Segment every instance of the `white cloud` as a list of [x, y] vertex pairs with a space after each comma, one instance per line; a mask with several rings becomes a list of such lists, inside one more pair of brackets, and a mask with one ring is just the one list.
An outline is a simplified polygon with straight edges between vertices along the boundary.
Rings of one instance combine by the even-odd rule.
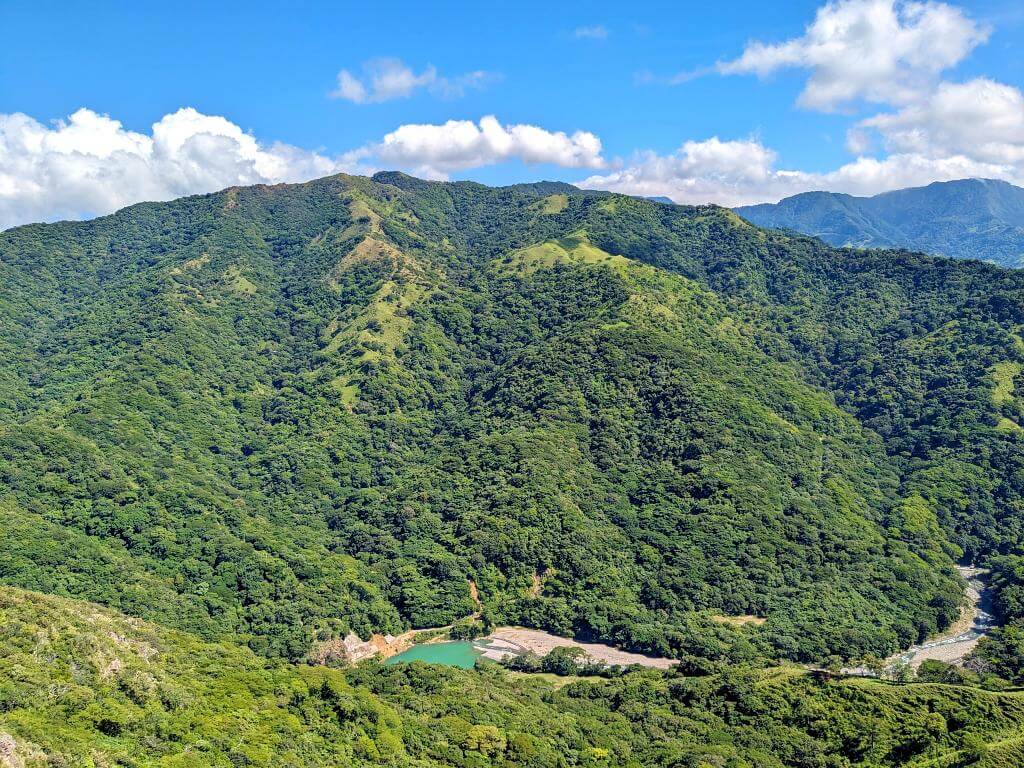
[[28, 222], [102, 215], [136, 202], [166, 200], [185, 195], [209, 192], [235, 185], [300, 181], [340, 172], [368, 174], [380, 168], [401, 169], [432, 178], [445, 178], [450, 172], [517, 159], [526, 163], [549, 163], [574, 168], [603, 168], [600, 140], [593, 134], [579, 130], [571, 135], [530, 125], [503, 125], [490, 115], [478, 121], [452, 121], [439, 125], [403, 125], [382, 139], [335, 157], [281, 143], [264, 144], [227, 119], [184, 108], [160, 118], [148, 134], [126, 130], [119, 121], [84, 108], [65, 120], [46, 125], [24, 114], [0, 114], [0, 229]]
[[997, 162], [987, 162], [960, 154], [938, 157], [913, 152], [893, 154], [882, 159], [861, 157], [830, 172], [818, 173], [776, 168], [777, 154], [756, 140], [723, 141], [715, 137], [704, 141], [688, 141], [672, 154], [641, 153], [622, 168], [606, 174], [594, 175], [579, 182], [579, 186], [644, 196], [666, 196], [680, 203], [701, 204], [711, 202], [731, 206], [777, 200], [783, 197], [811, 190], [827, 190], [859, 195], [871, 195], [894, 189], [968, 177], [987, 177], [1002, 178], [1018, 183], [1024, 178], [1024, 168]]
[[[847, 148], [856, 157], [831, 171], [815, 172], [778, 168], [776, 154], [757, 140], [685, 142], [677, 151], [664, 155], [643, 152], [617, 171], [584, 179], [583, 185], [643, 195], [666, 195], [680, 202], [715, 202], [732, 205], [769, 200], [817, 189], [869, 195], [897, 188], [972, 176], [996, 177], [1019, 183], [1024, 179], [1024, 96], [1019, 89], [982, 78], [963, 83], [946, 82], [940, 77], [988, 38], [989, 30], [953, 6], [939, 2], [910, 2], [903, 0], [833, 0], [820, 8], [802, 36], [777, 44], [750, 42], [739, 58], [715, 65], [720, 74], [755, 74], [762, 77], [788, 67], [810, 72], [798, 102], [804, 107], [828, 111], [844, 108], [861, 109], [867, 104], [885, 104], [892, 110], [859, 120], [847, 131]], [[666, 81], [673, 84], [704, 75], [708, 70], [696, 69]], [[870, 156], [879, 144], [885, 153], [878, 157]]]
[[868, 137], [868, 131], [876, 131], [882, 138], [885, 146], [889, 151], [918, 153], [932, 157], [964, 155], [981, 162], [1005, 165], [1024, 165], [1024, 96], [1019, 89], [984, 78], [979, 78], [963, 83], [941, 83], [930, 96], [893, 113], [880, 114], [861, 121], [852, 132], [853, 144]]
[[452, 78], [442, 77], [432, 65], [428, 65], [422, 72], [417, 73], [398, 58], [376, 58], [362, 64], [362, 76], [358, 77], [348, 70], [341, 70], [337, 77], [337, 88], [330, 94], [332, 98], [344, 99], [357, 104], [376, 103], [410, 97], [416, 90], [423, 89], [444, 98], [455, 98], [463, 95], [467, 89], [483, 87], [495, 78], [494, 74], [482, 71], [475, 71]]
[[917, 153], [898, 153], [881, 158], [859, 157], [833, 171], [825, 173], [794, 173], [788, 182], [793, 191], [786, 191], [782, 196], [798, 192], [821, 189], [866, 196], [901, 188], [925, 185], [934, 182], [976, 177], [981, 178], [1000, 178], [1019, 184], [1022, 177], [1019, 169], [1008, 165], [982, 162], [964, 155], [933, 157]]
[[78, 110], [66, 120], [47, 126], [21, 113], [0, 115], [0, 229], [24, 222], [103, 214], [142, 200], [161, 200], [220, 189], [231, 185], [293, 181], [356, 168], [344, 162], [284, 144], [263, 145], [230, 121], [186, 108], [162, 117], [147, 134], [126, 130], [120, 122], [87, 109]]
[[609, 35], [609, 31], [602, 25], [596, 25], [592, 26], [582, 26], [575, 29], [572, 36], [577, 39], [582, 39], [605, 40]]
[[779, 44], [750, 43], [739, 58], [717, 64], [717, 70], [723, 74], [755, 74], [762, 77], [785, 68], [808, 69], [811, 73], [798, 102], [804, 107], [830, 111], [860, 99], [878, 103], [907, 104], [933, 88], [940, 73], [956, 65], [989, 36], [988, 29], [969, 18], [958, 8], [940, 2], [906, 2], [899, 0], [838, 0], [821, 7], [803, 35]]
[[652, 152], [640, 153], [622, 168], [607, 174], [594, 175], [578, 183], [584, 188], [603, 189], [641, 196], [667, 196], [677, 202], [694, 203], [716, 202], [731, 205], [746, 202], [751, 194], [757, 199], [776, 184], [773, 170], [776, 154], [756, 140], [722, 141], [716, 136], [704, 141], [687, 141], [674, 153], [662, 156]]
[[359, 104], [365, 103], [368, 97], [367, 90], [363, 83], [347, 70], [341, 70], [337, 76], [337, 89], [330, 94], [332, 98], [338, 98], [347, 100]]
[[407, 124], [386, 135], [379, 143], [370, 145], [350, 155], [353, 160], [373, 157], [379, 165], [404, 168], [427, 178], [445, 178], [452, 171], [495, 164], [514, 159], [530, 164], [547, 163], [573, 168], [600, 168], [604, 166], [601, 140], [593, 133], [578, 131], [570, 135], [526, 124], [502, 125], [494, 116], [486, 116], [477, 123], [469, 120], [452, 120], [442, 124]]

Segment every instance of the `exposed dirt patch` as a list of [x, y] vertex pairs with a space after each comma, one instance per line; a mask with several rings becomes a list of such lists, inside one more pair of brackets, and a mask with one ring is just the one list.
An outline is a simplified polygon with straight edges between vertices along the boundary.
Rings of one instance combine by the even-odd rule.
[[481, 603], [477, 586], [473, 579], [469, 579], [468, 582], [469, 594], [475, 606], [474, 618], [480, 615], [483, 609], [482, 601]]
[[740, 627], [745, 626], [759, 626], [764, 624], [768, 619], [752, 615], [738, 615], [734, 616], [726, 615], [714, 615], [710, 619], [716, 623], [727, 625]]
[[13, 737], [6, 733], [0, 733], [0, 765], [4, 768], [21, 768], [24, 764], [17, 754], [17, 743]]
[[653, 657], [621, 650], [608, 645], [580, 642], [572, 639], [560, 637], [544, 631], [517, 627], [501, 627], [476, 643], [486, 659], [501, 660], [507, 656], [524, 654], [530, 652], [542, 657], [557, 647], [569, 647], [580, 648], [593, 662], [602, 664], [627, 666], [635, 664], [655, 668], [666, 669], [678, 664], [677, 660], [660, 657]]
[[343, 638], [335, 638], [316, 644], [310, 651], [306, 659], [311, 663], [319, 665], [348, 666], [373, 657], [386, 658], [398, 654], [412, 646], [416, 631], [410, 631], [397, 636], [374, 634], [367, 640], [363, 640], [353, 632]]
[[535, 572], [532, 576], [532, 584], [528, 591], [528, 596], [531, 598], [538, 598], [541, 593], [543, 584], [540, 575]]

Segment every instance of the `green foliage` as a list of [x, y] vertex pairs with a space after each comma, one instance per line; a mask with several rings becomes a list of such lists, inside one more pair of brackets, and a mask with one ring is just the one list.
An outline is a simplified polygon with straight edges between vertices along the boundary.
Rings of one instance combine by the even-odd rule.
[[[492, 189], [379, 174], [374, 180], [340, 176], [296, 186], [255, 187], [126, 210], [91, 222], [22, 227], [0, 235], [0, 581], [105, 605], [157, 626], [86, 604], [0, 588], [0, 728], [29, 765], [293, 766], [336, 765], [485, 766], [855, 766], [1019, 764], [1024, 709], [1018, 694], [977, 690], [994, 672], [1021, 683], [1022, 566], [1014, 552], [1024, 536], [1023, 406], [1015, 395], [1024, 355], [1024, 274], [902, 253], [833, 250], [814, 240], [761, 231], [721, 208], [668, 206], [548, 184]], [[411, 664], [341, 671], [288, 665], [321, 639], [451, 624], [465, 638], [499, 622], [519, 623], [682, 659], [676, 673], [606, 671], [607, 679], [574, 679], [592, 670], [566, 651], [518, 662], [532, 677], [485, 665], [471, 672]], [[823, 661], [882, 656], [924, 638], [957, 617], [962, 597], [952, 560], [992, 561], [998, 614], [1009, 624], [978, 647], [977, 673], [927, 665], [923, 684], [811, 678], [790, 667], [768, 668], [765, 657]]]
[[981, 639], [968, 664], [972, 667], [983, 672], [994, 674], [1018, 685], [1024, 684], [1024, 555], [1012, 554], [991, 558], [989, 580], [994, 597], [990, 609], [1000, 623], [987, 636]]
[[[728, 659], [764, 653], [797, 659], [884, 654], [924, 638], [956, 617], [961, 596], [951, 559], [984, 557], [1022, 534], [1019, 436], [995, 426], [1020, 417], [1015, 398], [993, 397], [993, 373], [1020, 364], [1021, 277], [989, 267], [890, 253], [834, 251], [815, 241], [759, 231], [723, 209], [675, 207], [544, 184], [495, 190], [473, 184], [435, 184], [383, 173], [372, 180], [341, 176], [297, 186], [247, 188], [157, 205], [141, 205], [93, 222], [22, 227], [0, 236], [0, 478], [18, 554], [0, 560], [0, 578], [7, 582], [95, 600], [211, 638], [243, 637], [260, 653], [299, 659], [317, 639], [449, 624], [478, 610], [465, 585], [474, 580], [489, 621], [522, 623], [662, 654]], [[718, 624], [710, 615], [766, 616], [760, 628]], [[55, 546], [79, 554], [56, 567]]]
[[957, 757], [992, 760], [981, 765], [1012, 765], [1013, 745], [1024, 727], [1024, 702], [1018, 693], [995, 693], [935, 683], [896, 685], [860, 679], [821, 682], [793, 668], [761, 670], [739, 666], [699, 678], [639, 669], [607, 680], [593, 679], [554, 684], [543, 676], [514, 676], [491, 664], [475, 671], [426, 665], [364, 666], [348, 672], [291, 665], [266, 659], [228, 642], [208, 643], [88, 604], [0, 587], [0, 740], [5, 758], [30, 768], [58, 765], [231, 768], [395, 765], [413, 768], [618, 765], [647, 768], [712, 765], [749, 768], [952, 765]]

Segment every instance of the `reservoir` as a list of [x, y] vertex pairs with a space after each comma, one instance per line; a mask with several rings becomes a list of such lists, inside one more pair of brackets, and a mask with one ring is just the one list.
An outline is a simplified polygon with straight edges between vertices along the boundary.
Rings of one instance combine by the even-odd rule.
[[474, 647], [472, 643], [464, 641], [454, 641], [453, 642], [427, 643], [414, 646], [405, 651], [386, 660], [386, 665], [420, 661], [457, 667], [471, 670], [480, 654]]

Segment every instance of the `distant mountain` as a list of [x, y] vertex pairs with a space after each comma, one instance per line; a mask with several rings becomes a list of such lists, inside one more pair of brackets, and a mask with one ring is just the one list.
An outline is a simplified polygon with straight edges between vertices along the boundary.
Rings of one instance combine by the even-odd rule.
[[860, 197], [828, 192], [809, 192], [786, 198], [776, 204], [762, 204], [736, 208], [737, 213], [757, 225], [781, 229], [789, 229], [819, 237], [832, 245], [866, 247], [901, 247], [954, 258], [973, 258], [1013, 267], [1024, 267], [1024, 189], [1002, 181], [987, 179], [965, 179], [951, 182], [937, 182], [924, 187], [903, 189], [870, 197]]

